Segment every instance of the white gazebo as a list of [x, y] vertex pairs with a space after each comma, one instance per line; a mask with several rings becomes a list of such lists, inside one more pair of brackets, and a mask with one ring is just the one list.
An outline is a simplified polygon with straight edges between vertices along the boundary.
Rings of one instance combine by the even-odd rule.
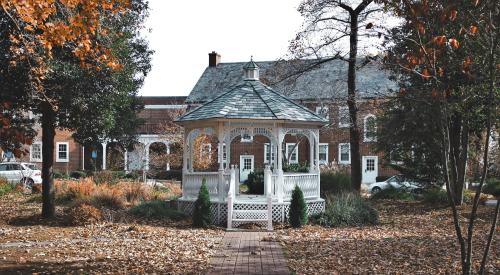
[[[266, 223], [268, 228], [272, 230], [272, 221], [286, 222], [292, 191], [297, 184], [303, 191], [310, 215], [324, 211], [324, 200], [320, 198], [319, 143], [319, 129], [328, 122], [322, 117], [273, 90], [259, 81], [259, 68], [255, 62], [251, 61], [244, 66], [242, 82], [199, 107], [184, 114], [176, 121], [185, 128], [185, 139], [183, 167], [182, 196], [179, 200], [179, 209], [190, 214], [203, 179], [206, 179], [211, 199], [214, 222], [219, 223], [227, 222], [227, 227], [231, 228], [244, 223]], [[264, 169], [264, 195], [245, 195], [239, 193], [239, 176], [246, 168], [253, 169], [253, 165], [250, 160], [247, 167], [237, 167], [240, 162], [231, 161], [231, 144], [237, 139], [248, 138], [252, 139], [255, 135], [267, 138], [271, 157]], [[285, 136], [295, 136], [300, 135], [309, 141], [308, 172], [302, 173], [289, 173], [283, 171]], [[212, 135], [217, 142], [218, 171], [196, 171], [193, 163], [194, 155], [194, 141], [201, 134]], [[241, 162], [245, 166], [247, 162]]]

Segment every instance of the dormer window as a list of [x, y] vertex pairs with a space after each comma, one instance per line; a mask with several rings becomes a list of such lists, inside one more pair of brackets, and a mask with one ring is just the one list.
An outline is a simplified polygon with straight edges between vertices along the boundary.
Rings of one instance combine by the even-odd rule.
[[243, 67], [245, 80], [258, 80], [259, 78], [259, 68], [257, 64], [253, 61], [253, 56], [250, 61]]

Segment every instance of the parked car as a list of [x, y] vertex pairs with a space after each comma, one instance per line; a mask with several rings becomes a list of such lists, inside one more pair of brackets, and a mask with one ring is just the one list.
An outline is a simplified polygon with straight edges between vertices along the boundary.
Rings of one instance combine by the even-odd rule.
[[8, 182], [13, 183], [18, 183], [20, 182], [25, 183], [26, 187], [31, 188], [35, 184], [42, 184], [41, 172], [35, 165], [27, 163], [9, 162], [0, 163], [0, 177], [6, 178]]
[[376, 193], [391, 187], [399, 189], [403, 189], [415, 193], [422, 193], [423, 189], [423, 185], [416, 181], [406, 177], [402, 175], [396, 175], [389, 178], [384, 181], [377, 182], [369, 185], [369, 191], [372, 193]]

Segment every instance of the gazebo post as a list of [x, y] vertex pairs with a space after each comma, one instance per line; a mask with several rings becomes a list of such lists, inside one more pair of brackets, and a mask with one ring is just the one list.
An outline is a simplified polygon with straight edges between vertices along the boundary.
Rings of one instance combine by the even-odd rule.
[[315, 145], [315, 153], [316, 167], [315, 167], [317, 175], [317, 198], [320, 198], [320, 174], [319, 155], [319, 129], [317, 129], [316, 128], [314, 137]]
[[309, 173], [314, 173], [315, 171], [315, 153], [314, 155], [315, 149], [315, 142], [314, 135], [311, 133], [309, 133], [308, 139], [310, 147], [310, 164]]
[[224, 130], [224, 124], [220, 121], [217, 128], [218, 132], [218, 156], [219, 162], [218, 179], [218, 191], [219, 199], [222, 203], [224, 201], [224, 197], [228, 194], [224, 194], [224, 189], [225, 191], [224, 184], [224, 163], [223, 154]]
[[284, 174], [282, 165], [283, 161], [283, 153], [281, 149], [281, 148], [284, 138], [281, 127], [277, 127], [276, 129], [277, 133], [277, 176], [276, 193], [278, 200], [279, 204], [283, 202], [283, 198], [284, 178]]
[[186, 189], [184, 185], [184, 184], [186, 181], [186, 175], [188, 172], [188, 151], [187, 149], [188, 145], [188, 141], [189, 129], [185, 127], [184, 136], [183, 156], [183, 165], [182, 182], [181, 182], [183, 197], [187, 196], [186, 195]]

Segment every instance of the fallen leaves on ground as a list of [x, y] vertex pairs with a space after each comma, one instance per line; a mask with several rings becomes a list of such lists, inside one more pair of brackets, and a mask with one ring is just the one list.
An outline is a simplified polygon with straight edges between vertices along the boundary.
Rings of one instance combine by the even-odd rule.
[[[126, 216], [121, 218], [121, 222], [107, 222], [94, 225], [72, 227], [64, 225], [62, 220], [45, 221], [39, 218], [40, 203], [27, 203], [28, 197], [18, 194], [10, 194], [0, 199], [0, 251], [0, 273], [73, 273], [123, 274], [127, 273], [192, 274], [201, 274], [209, 269], [208, 259], [214, 254], [222, 238], [221, 229], [192, 229], [188, 221], [179, 222], [163, 221], [147, 221]], [[63, 212], [58, 207], [58, 213]]]
[[[435, 208], [416, 202], [392, 202], [388, 201], [375, 204], [380, 213], [380, 224], [376, 226], [332, 228], [326, 228], [315, 225], [308, 225], [301, 229], [281, 228], [275, 234], [284, 248], [289, 267], [298, 274], [454, 274], [460, 272], [460, 253], [451, 217], [451, 210], [444, 208]], [[480, 206], [476, 228], [474, 250], [474, 270], [478, 269], [487, 234], [490, 226], [493, 212], [493, 207]], [[487, 271], [491, 274], [500, 274], [500, 263], [498, 247], [500, 236], [497, 234], [490, 252]], [[468, 206], [466, 212], [471, 211]], [[466, 217], [461, 217], [464, 222]]]

